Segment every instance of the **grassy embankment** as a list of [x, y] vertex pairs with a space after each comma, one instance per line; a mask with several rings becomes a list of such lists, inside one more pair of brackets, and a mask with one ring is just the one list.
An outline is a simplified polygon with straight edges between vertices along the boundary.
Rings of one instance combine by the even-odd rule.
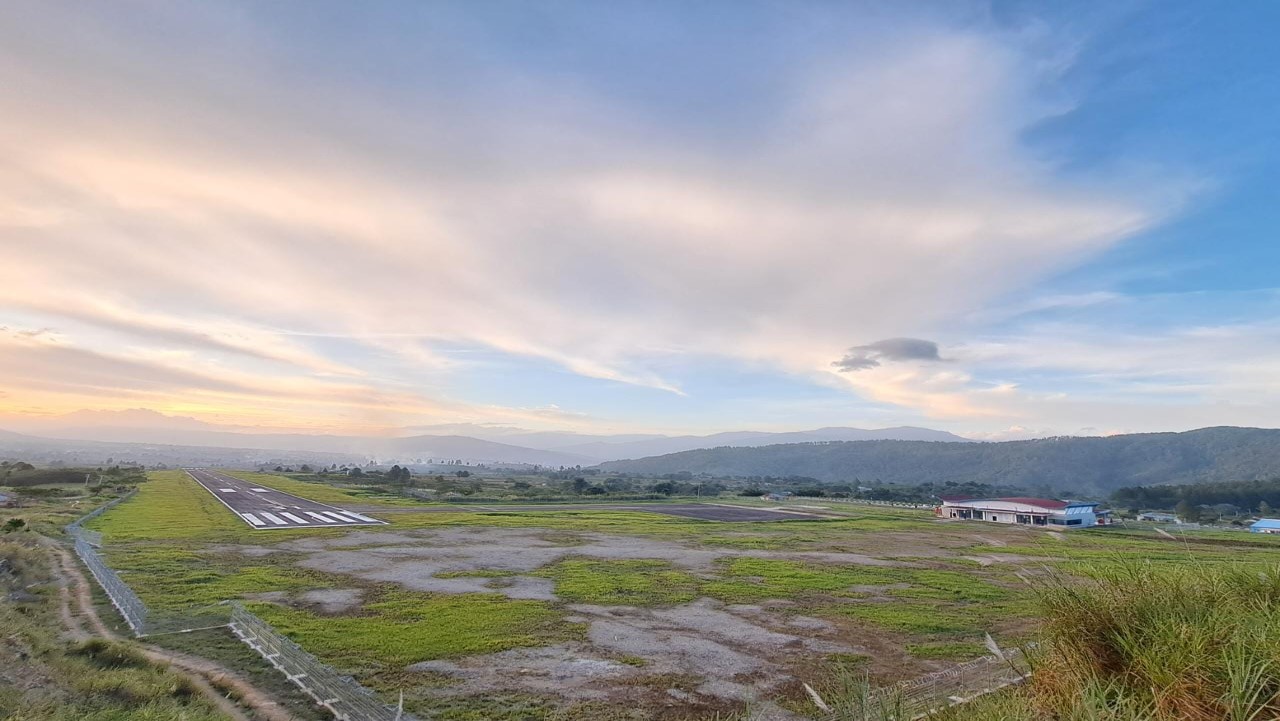
[[59, 594], [50, 571], [48, 553], [36, 546], [34, 533], [23, 531], [0, 535], [0, 597], [7, 598], [0, 606], [0, 625], [5, 640], [0, 645], [0, 719], [37, 721], [212, 721], [223, 718], [187, 679], [155, 665], [127, 645], [97, 640], [76, 643], [65, 640], [59, 615]]

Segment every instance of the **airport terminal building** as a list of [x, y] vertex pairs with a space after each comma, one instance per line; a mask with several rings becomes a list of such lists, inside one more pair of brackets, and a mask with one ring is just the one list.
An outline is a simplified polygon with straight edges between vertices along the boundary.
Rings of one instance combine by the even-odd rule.
[[985, 498], [941, 497], [942, 504], [935, 509], [935, 514], [941, 518], [982, 521], [1060, 529], [1075, 529], [1107, 524], [1110, 511], [1098, 511], [1098, 503], [1086, 502], [1073, 502], [1050, 499], [1025, 497]]

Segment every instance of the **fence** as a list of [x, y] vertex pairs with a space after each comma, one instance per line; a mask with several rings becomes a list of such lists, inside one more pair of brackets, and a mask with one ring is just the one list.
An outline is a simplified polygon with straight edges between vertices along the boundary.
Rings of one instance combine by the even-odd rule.
[[102, 544], [102, 534], [83, 528], [82, 524], [131, 497], [133, 492], [96, 509], [64, 528], [74, 542], [75, 551], [136, 637], [229, 626], [238, 638], [253, 649], [340, 721], [417, 721], [414, 717], [382, 703], [372, 691], [323, 663], [237, 603], [221, 604], [213, 609], [170, 614], [152, 612], [105, 561], [94, 547]]
[[73, 540], [75, 552], [79, 556], [122, 617], [136, 636], [146, 635], [148, 609], [142, 602], [114, 571], [107, 566], [94, 547], [102, 544], [101, 533], [82, 528], [82, 524], [132, 497], [137, 491], [133, 491], [105, 504], [67, 525], [64, 529]]
[[105, 564], [95, 549], [85, 540], [77, 535], [81, 532], [77, 527], [73, 533], [75, 550], [109, 598], [112, 604], [124, 619], [135, 635], [140, 637], [147, 635], [148, 621], [148, 614], [146, 606], [120, 578], [116, 573]]
[[277, 631], [269, 624], [247, 610], [239, 602], [231, 602], [232, 609], [230, 627], [237, 637], [260, 654], [287, 678], [315, 700], [317, 704], [330, 711], [338, 721], [417, 721], [414, 717], [381, 702], [373, 692], [357, 683], [352, 677], [341, 675]]
[[909, 721], [926, 718], [943, 709], [1024, 681], [1030, 674], [1030, 667], [1022, 650], [1003, 650], [1003, 657], [988, 656], [958, 665], [948, 669], [887, 687], [872, 690], [858, 697], [839, 704], [829, 717], [829, 721]]

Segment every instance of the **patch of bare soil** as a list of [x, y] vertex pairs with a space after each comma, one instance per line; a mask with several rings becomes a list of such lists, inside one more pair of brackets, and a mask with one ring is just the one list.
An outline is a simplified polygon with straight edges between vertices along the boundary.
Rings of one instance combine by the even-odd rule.
[[[664, 560], [693, 572], [711, 573], [719, 559], [735, 557], [784, 558], [826, 564], [851, 564], [885, 566], [905, 566], [909, 564], [859, 553], [828, 551], [793, 552], [697, 547], [669, 540], [586, 533], [569, 538], [549, 539], [537, 529], [471, 528], [445, 529], [397, 533], [358, 531], [338, 539], [310, 538], [283, 543], [279, 548], [302, 555], [298, 565], [308, 569], [345, 574], [368, 581], [395, 583], [416, 591], [457, 594], [495, 591], [514, 599], [556, 600], [550, 580], [522, 574], [529, 573], [569, 556], [616, 560]], [[485, 570], [508, 576], [498, 583], [482, 574]], [[458, 577], [450, 575], [462, 572], [478, 575]]]
[[[727, 701], [768, 705], [769, 718], [787, 719], [790, 715], [766, 703], [776, 689], [796, 681], [788, 667], [793, 657], [858, 652], [849, 645], [820, 637], [836, 630], [833, 625], [819, 619], [775, 616], [761, 606], [726, 606], [709, 598], [665, 609], [571, 605], [572, 620], [588, 623], [588, 643], [571, 643], [532, 649], [520, 649], [450, 661], [429, 661], [408, 666], [409, 671], [434, 673], [449, 679], [439, 692], [448, 696], [473, 696], [513, 690], [532, 693], [557, 695], [572, 701], [606, 701], [617, 703], [719, 706]], [[670, 689], [670, 678], [698, 679], [686, 689]]]
[[351, 589], [320, 589], [304, 592], [298, 597], [302, 602], [314, 606], [323, 613], [330, 614], [338, 614], [357, 608], [360, 604], [365, 589], [353, 588]]
[[[407, 668], [422, 675], [434, 693], [446, 697], [481, 697], [512, 692], [556, 696], [571, 702], [603, 702], [641, 709], [722, 709], [746, 702], [764, 718], [787, 719], [790, 714], [768, 702], [821, 675], [832, 654], [889, 655], [888, 666], [919, 664], [883, 639], [854, 638], [848, 624], [804, 615], [794, 602], [782, 599], [728, 606], [712, 599], [663, 608], [620, 606], [566, 605], [567, 621], [586, 624], [586, 641], [455, 659], [422, 662]], [[391, 583], [422, 592], [459, 594], [485, 592], [557, 602], [552, 581], [532, 574], [569, 556], [613, 560], [663, 560], [696, 575], [714, 575], [722, 560], [740, 557], [791, 559], [821, 564], [920, 567], [913, 562], [876, 557], [918, 551], [918, 555], [956, 555], [915, 536], [908, 545], [878, 534], [863, 534], [805, 551], [762, 550], [698, 545], [677, 540], [586, 532], [556, 535], [537, 528], [460, 527], [398, 531], [358, 530], [339, 538], [304, 538], [278, 544], [298, 566], [373, 582]], [[957, 549], [976, 544], [970, 533], [945, 536], [943, 545]], [[860, 588], [876, 601], [895, 585]], [[359, 597], [325, 598], [354, 609]], [[290, 598], [290, 603], [307, 602], [310, 593]]]

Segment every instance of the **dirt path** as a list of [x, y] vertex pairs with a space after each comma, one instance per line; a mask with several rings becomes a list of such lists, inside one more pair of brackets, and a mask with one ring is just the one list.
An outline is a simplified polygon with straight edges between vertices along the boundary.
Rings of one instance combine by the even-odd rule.
[[[142, 652], [150, 661], [168, 666], [188, 677], [217, 708], [234, 721], [296, 721], [295, 717], [282, 707], [267, 694], [225, 667], [209, 660], [149, 645], [139, 643]], [[118, 641], [123, 640], [106, 626], [95, 609], [88, 581], [76, 562], [64, 548], [47, 537], [42, 542], [57, 562], [50, 567], [59, 580], [59, 615], [73, 641], [84, 641], [95, 636]], [[254, 714], [252, 718], [226, 696], [223, 690], [233, 693], [241, 704]]]

